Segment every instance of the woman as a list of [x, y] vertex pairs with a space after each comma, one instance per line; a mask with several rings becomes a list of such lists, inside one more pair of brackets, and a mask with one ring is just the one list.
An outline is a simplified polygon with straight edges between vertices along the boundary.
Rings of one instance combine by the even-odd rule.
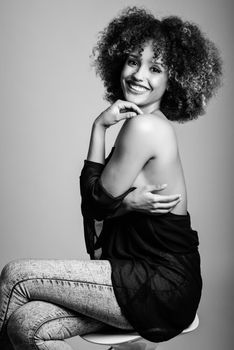
[[[82, 261], [18, 261], [10, 263], [4, 268], [1, 276], [0, 323], [0, 346], [4, 349], [71, 349], [64, 339], [77, 335], [114, 327], [128, 330], [135, 329], [144, 337], [152, 341], [164, 341], [177, 335], [193, 321], [200, 299], [202, 286], [197, 232], [192, 230], [187, 205], [186, 187], [174, 131], [170, 121], [185, 121], [193, 119], [204, 112], [204, 106], [219, 85], [221, 73], [221, 62], [216, 48], [200, 31], [196, 26], [173, 16], [160, 21], [144, 10], [133, 7], [127, 9], [110, 23], [101, 36], [95, 50], [95, 64], [107, 90], [107, 99], [113, 104], [96, 118], [93, 125], [88, 154], [80, 178], [85, 234], [87, 249], [92, 258], [96, 257], [95, 250], [100, 247], [100, 260]], [[125, 120], [109, 157], [105, 161], [105, 135], [107, 128], [121, 120]], [[148, 193], [158, 188], [155, 184], [167, 182], [168, 186], [160, 188], [163, 192], [161, 196]], [[100, 237], [95, 232], [96, 221], [104, 221]], [[170, 192], [182, 195], [168, 196]]]

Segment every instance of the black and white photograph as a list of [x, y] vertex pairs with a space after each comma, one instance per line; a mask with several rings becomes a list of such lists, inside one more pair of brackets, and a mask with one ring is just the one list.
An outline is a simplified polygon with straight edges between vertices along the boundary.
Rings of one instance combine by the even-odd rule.
[[233, 72], [233, 18], [234, 6], [232, 0], [85, 0], [0, 0], [0, 162], [1, 170], [0, 195], [0, 350], [231, 350], [233, 346], [234, 283], [233, 232], [234, 195], [233, 186], [234, 171]]

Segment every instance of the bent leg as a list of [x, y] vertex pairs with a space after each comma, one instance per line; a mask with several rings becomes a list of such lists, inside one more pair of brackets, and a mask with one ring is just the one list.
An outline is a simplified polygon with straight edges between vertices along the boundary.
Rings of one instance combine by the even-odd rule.
[[8, 328], [8, 333], [15, 350], [29, 350], [33, 349], [44, 350], [71, 350], [71, 347], [63, 340], [78, 335], [91, 332], [96, 332], [110, 327], [100, 322], [85, 316], [80, 315], [72, 311], [56, 305], [45, 302], [37, 301], [32, 301], [19, 308], [9, 319]]
[[109, 261], [97, 261], [93, 260], [89, 261], [65, 260], [20, 260], [9, 263], [3, 270], [0, 282], [0, 329], [3, 335], [9, 318], [18, 308], [31, 301], [36, 300], [42, 300], [59, 305], [118, 328], [133, 329], [123, 315], [114, 295], [111, 279], [111, 267]]

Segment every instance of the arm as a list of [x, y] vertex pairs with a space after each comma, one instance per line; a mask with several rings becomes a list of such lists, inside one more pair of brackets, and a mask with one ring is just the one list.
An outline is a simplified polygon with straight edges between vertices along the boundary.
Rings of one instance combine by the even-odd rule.
[[[124, 113], [120, 113], [119, 109], [125, 107], [126, 109], [126, 101], [117, 101], [116, 104], [119, 104], [117, 109], [115, 104], [101, 114], [95, 121], [92, 130], [89, 149], [88, 156], [81, 174], [80, 181], [82, 201], [82, 210], [83, 216], [90, 217], [101, 220], [107, 217], [120, 216], [125, 214], [130, 211], [140, 211], [149, 214], [161, 214], [166, 213], [171, 210], [180, 202], [180, 195], [159, 195], [158, 191], [164, 189], [166, 185], [158, 186], [153, 185], [141, 187], [136, 189], [132, 187], [127, 190], [119, 196], [115, 196], [107, 192], [100, 182], [100, 178], [104, 167], [105, 141], [105, 136], [106, 130], [109, 126], [114, 124], [123, 119], [130, 118], [138, 112], [136, 108], [136, 113], [130, 112]], [[111, 107], [115, 107], [115, 111], [110, 111]], [[127, 103], [129, 107], [133, 104]], [[128, 160], [126, 165], [129, 167]], [[139, 139], [136, 139], [139, 145]], [[139, 168], [143, 165], [141, 164]]]
[[[82, 201], [81, 207], [83, 216], [86, 217], [91, 217], [100, 220], [104, 219], [109, 216], [112, 216], [117, 209], [121, 205], [123, 198], [135, 188], [128, 188], [125, 192], [118, 196], [112, 196], [101, 184], [100, 177], [104, 168], [105, 138], [106, 129], [111, 125], [113, 125], [119, 121], [125, 119], [130, 118], [142, 112], [138, 107], [131, 103], [123, 101], [118, 101], [100, 115], [94, 122], [91, 135], [88, 155], [81, 173], [80, 180], [80, 185]], [[131, 111], [122, 113], [121, 109], [131, 108]]]
[[134, 186], [119, 196], [113, 196], [107, 192], [100, 182], [100, 177], [104, 167], [104, 165], [96, 162], [86, 160], [83, 168], [81, 172], [80, 181], [80, 191], [82, 200], [81, 205], [82, 214], [84, 218], [91, 218], [99, 220], [103, 220], [108, 217], [113, 216], [116, 211], [121, 205], [124, 198], [127, 194], [135, 189]]
[[105, 160], [105, 139], [106, 129], [108, 129], [98, 122], [98, 117], [94, 122], [92, 126], [89, 148], [87, 158], [87, 160], [93, 161], [102, 164], [104, 164]]
[[87, 160], [98, 162], [104, 165], [105, 157], [105, 137], [106, 131], [110, 126], [115, 124], [122, 120], [131, 118], [137, 115], [142, 113], [141, 111], [135, 104], [125, 101], [118, 100], [106, 110], [97, 117], [93, 124], [90, 140], [89, 148], [87, 158]]
[[165, 189], [168, 186], [165, 184], [163, 185], [149, 185], [136, 188], [136, 189], [128, 194], [123, 200], [121, 205], [118, 210], [114, 214], [114, 216], [121, 216], [131, 211], [136, 211], [145, 213], [149, 215], [159, 215], [167, 213], [171, 211], [181, 200], [181, 194], [167, 195], [160, 195], [159, 192]]
[[147, 116], [130, 119], [125, 123], [120, 132], [117, 139], [114, 152], [110, 160], [102, 172], [100, 180], [104, 188], [113, 196], [117, 196], [131, 187], [134, 181], [141, 170], [148, 161], [150, 159], [157, 156], [155, 149], [155, 132], [152, 128], [151, 118], [148, 119]]
[[[101, 180], [105, 188], [113, 195], [117, 195], [130, 187], [138, 174], [148, 160], [153, 157], [157, 157], [157, 149], [161, 149], [163, 140], [170, 137], [171, 130], [165, 124], [158, 121], [155, 129], [155, 119], [152, 126], [152, 117], [135, 118], [127, 123], [122, 129], [117, 139], [115, 151], [110, 161], [105, 168], [101, 176]], [[158, 191], [165, 189], [166, 185], [147, 185], [149, 186], [140, 187], [128, 194], [123, 200], [122, 204], [114, 214], [114, 216], [120, 216], [132, 211], [138, 211], [153, 215], [157, 215], [167, 213], [173, 209], [180, 201], [182, 197], [178, 194], [172, 195], [160, 195]]]

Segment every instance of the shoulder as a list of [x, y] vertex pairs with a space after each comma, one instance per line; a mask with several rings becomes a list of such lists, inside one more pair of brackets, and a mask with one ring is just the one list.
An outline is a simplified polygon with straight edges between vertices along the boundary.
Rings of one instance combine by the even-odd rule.
[[175, 133], [174, 129], [169, 120], [167, 120], [160, 112], [154, 115], [150, 114], [146, 114], [140, 115], [131, 119], [127, 120], [123, 126], [117, 139], [121, 139], [123, 142], [123, 139], [136, 139], [140, 142], [143, 139], [146, 143], [146, 138], [150, 143], [150, 141], [154, 143], [157, 141], [168, 139], [175, 139]]
[[170, 121], [165, 117], [163, 115], [161, 112], [157, 112], [159, 113], [151, 114], [143, 114], [129, 120], [127, 124], [129, 131], [134, 130], [132, 131], [137, 131], [140, 133], [158, 133], [163, 131], [166, 132], [173, 132], [174, 130], [172, 126]]

